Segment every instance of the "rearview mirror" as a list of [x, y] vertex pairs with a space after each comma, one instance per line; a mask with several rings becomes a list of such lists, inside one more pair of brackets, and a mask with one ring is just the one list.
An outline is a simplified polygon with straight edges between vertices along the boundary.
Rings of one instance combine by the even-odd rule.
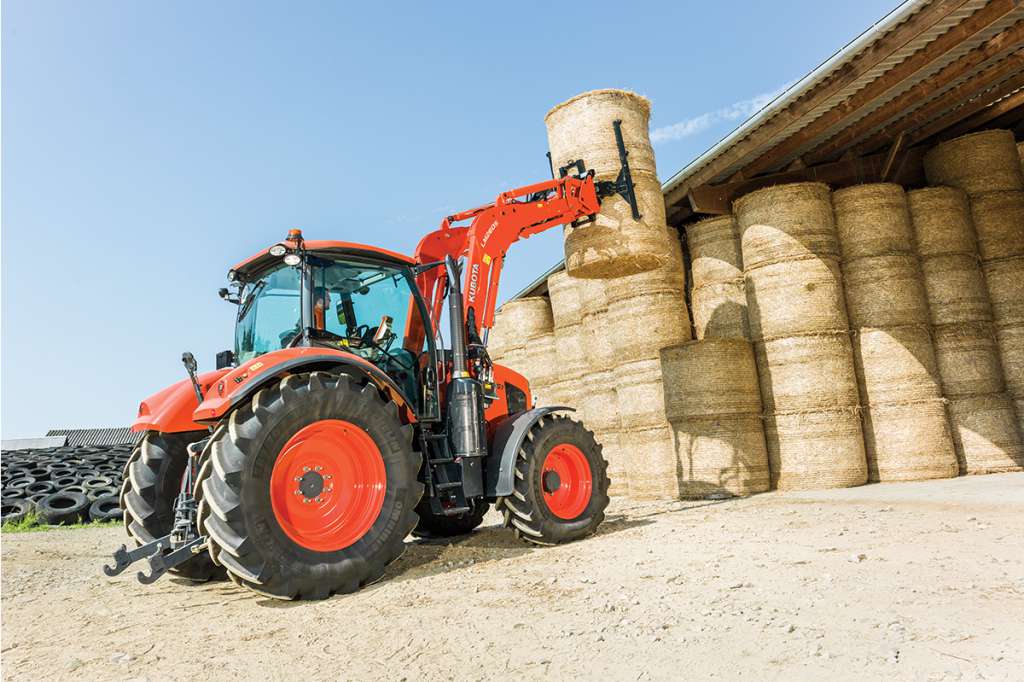
[[235, 363], [233, 351], [230, 350], [227, 350], [216, 353], [216, 368], [218, 369], [233, 367]]

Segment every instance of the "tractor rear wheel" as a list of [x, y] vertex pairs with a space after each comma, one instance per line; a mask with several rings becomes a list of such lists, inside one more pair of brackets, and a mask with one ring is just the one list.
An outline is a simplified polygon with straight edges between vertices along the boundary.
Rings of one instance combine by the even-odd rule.
[[457, 516], [434, 515], [428, 499], [423, 499], [417, 507], [418, 522], [413, 532], [414, 536], [424, 538], [434, 538], [453, 537], [468, 534], [480, 525], [490, 505], [481, 500], [473, 502], [471, 510]]
[[[150, 430], [133, 450], [125, 466], [120, 497], [120, 506], [123, 510], [123, 522], [128, 533], [140, 546], [170, 533], [174, 523], [174, 506], [188, 459], [187, 445], [208, 436], [206, 431], [175, 433], [161, 433]], [[204, 582], [214, 578], [223, 578], [223, 570], [215, 565], [207, 553], [201, 553], [170, 571], [180, 576], [198, 582]]]
[[335, 593], [348, 593], [382, 577], [386, 566], [402, 554], [405, 539], [416, 523], [415, 509], [424, 487], [417, 479], [421, 457], [412, 450], [413, 426], [401, 423], [396, 404], [383, 398], [375, 385], [349, 376], [315, 372], [287, 377], [277, 385], [258, 391], [250, 402], [229, 415], [227, 427], [218, 429], [206, 449], [208, 455], [199, 475], [199, 519], [214, 561], [224, 567], [234, 582], [270, 597], [284, 599], [324, 599]]
[[560, 414], [543, 416], [532, 426], [517, 454], [513, 481], [514, 487], [512, 495], [498, 499], [496, 506], [503, 513], [505, 525], [513, 528], [517, 537], [534, 544], [549, 545], [564, 543], [592, 534], [604, 519], [604, 512], [609, 502], [607, 468], [600, 446], [589, 431], [580, 423]]

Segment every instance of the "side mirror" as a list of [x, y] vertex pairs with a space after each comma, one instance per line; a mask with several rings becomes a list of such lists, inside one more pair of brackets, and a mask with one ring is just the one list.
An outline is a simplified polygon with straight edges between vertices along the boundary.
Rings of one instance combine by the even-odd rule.
[[217, 370], [234, 366], [235, 362], [233, 351], [230, 350], [227, 350], [216, 353], [216, 366]]

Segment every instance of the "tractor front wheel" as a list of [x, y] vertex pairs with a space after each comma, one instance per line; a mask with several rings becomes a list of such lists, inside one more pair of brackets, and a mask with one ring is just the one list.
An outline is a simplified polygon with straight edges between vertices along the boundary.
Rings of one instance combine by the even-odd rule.
[[287, 377], [279, 384], [258, 391], [250, 403], [230, 414], [227, 428], [218, 429], [207, 447], [207, 457], [199, 476], [199, 518], [214, 561], [224, 567], [234, 582], [271, 597], [285, 599], [324, 599], [335, 593], [348, 593], [381, 577], [387, 565], [401, 555], [407, 535], [416, 523], [415, 509], [424, 488], [417, 478], [421, 462], [412, 448], [413, 427], [401, 423], [395, 403], [384, 400], [375, 385], [344, 375], [315, 372]]
[[514, 489], [512, 495], [498, 499], [496, 506], [503, 513], [505, 525], [513, 528], [518, 537], [533, 544], [550, 545], [572, 541], [592, 534], [604, 519], [604, 512], [609, 503], [608, 490], [607, 464], [593, 435], [579, 423], [561, 414], [543, 416], [532, 426], [517, 454], [514, 475]]

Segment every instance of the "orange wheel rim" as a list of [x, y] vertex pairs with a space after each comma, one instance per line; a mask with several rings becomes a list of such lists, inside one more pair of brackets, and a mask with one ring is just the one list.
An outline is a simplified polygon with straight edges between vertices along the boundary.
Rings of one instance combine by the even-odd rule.
[[541, 470], [541, 485], [544, 501], [551, 512], [557, 517], [568, 520], [576, 518], [582, 514], [589, 504], [592, 494], [593, 483], [590, 465], [580, 448], [570, 444], [560, 444], [553, 447], [545, 457]]
[[343, 420], [328, 419], [315, 422], [297, 431], [281, 449], [271, 473], [270, 494], [273, 512], [280, 527], [291, 540], [308, 549], [323, 552], [337, 551], [353, 545], [368, 532], [380, 514], [386, 491], [386, 471], [380, 450], [370, 435], [358, 426]]

